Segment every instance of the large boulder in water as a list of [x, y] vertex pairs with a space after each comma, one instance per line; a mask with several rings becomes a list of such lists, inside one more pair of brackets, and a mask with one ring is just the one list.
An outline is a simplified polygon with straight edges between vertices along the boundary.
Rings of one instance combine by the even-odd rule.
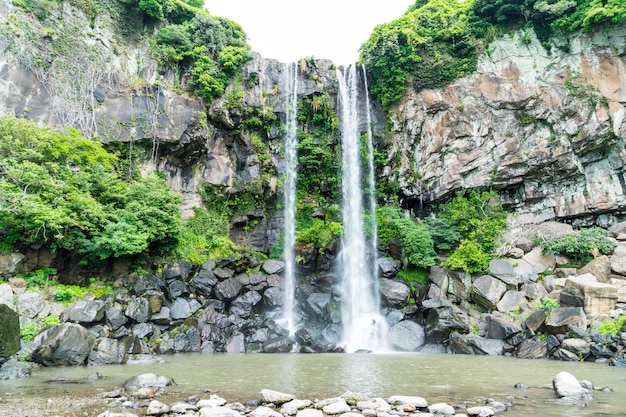
[[49, 337], [44, 340], [32, 353], [29, 359], [34, 362], [49, 366], [81, 365], [84, 364], [94, 344], [94, 337], [89, 331], [79, 324], [67, 323], [56, 328]]
[[560, 372], [553, 378], [553, 386], [555, 393], [558, 398], [566, 398], [575, 400], [579, 400], [592, 397], [590, 390], [582, 386], [578, 380], [571, 374], [567, 372]]
[[127, 393], [132, 393], [144, 388], [156, 390], [163, 390], [166, 386], [175, 385], [174, 381], [171, 377], [159, 375], [152, 373], [147, 373], [135, 376], [128, 379], [124, 382], [123, 386]]
[[4, 304], [0, 304], [0, 363], [4, 362], [5, 359], [17, 353], [20, 349], [20, 327], [18, 314], [8, 306]]
[[425, 335], [423, 327], [413, 321], [407, 320], [399, 322], [391, 327], [388, 332], [388, 339], [392, 346], [403, 351], [415, 351], [425, 343]]

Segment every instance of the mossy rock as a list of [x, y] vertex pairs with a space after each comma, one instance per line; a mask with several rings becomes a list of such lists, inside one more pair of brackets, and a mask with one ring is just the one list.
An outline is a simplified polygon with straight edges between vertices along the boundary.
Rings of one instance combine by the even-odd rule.
[[0, 363], [16, 353], [20, 350], [20, 332], [19, 317], [17, 313], [5, 304], [0, 304]]

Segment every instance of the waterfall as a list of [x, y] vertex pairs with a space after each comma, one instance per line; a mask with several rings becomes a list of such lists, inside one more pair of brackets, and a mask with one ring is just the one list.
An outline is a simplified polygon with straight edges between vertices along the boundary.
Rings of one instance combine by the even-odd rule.
[[[364, 214], [362, 188], [359, 124], [358, 99], [358, 81], [356, 65], [350, 65], [344, 75], [338, 68], [340, 117], [342, 144], [342, 208], [343, 224], [342, 247], [339, 257], [339, 272], [341, 276], [342, 317], [343, 331], [342, 336], [346, 351], [368, 350], [379, 351], [383, 349], [387, 323], [380, 313], [378, 284], [373, 262], [368, 261], [368, 246], [371, 251], [372, 246], [367, 244], [363, 224]], [[372, 154], [371, 146], [367, 145], [368, 153]], [[375, 252], [369, 255], [375, 257]]]
[[287, 128], [285, 135], [284, 148], [285, 165], [284, 178], [284, 244], [283, 255], [285, 264], [284, 279], [284, 290], [283, 321], [290, 334], [295, 333], [295, 256], [294, 247], [295, 243], [296, 187], [297, 163], [297, 89], [298, 83], [296, 62], [291, 62], [287, 67], [285, 84], [287, 96], [286, 110], [287, 118], [286, 122]]

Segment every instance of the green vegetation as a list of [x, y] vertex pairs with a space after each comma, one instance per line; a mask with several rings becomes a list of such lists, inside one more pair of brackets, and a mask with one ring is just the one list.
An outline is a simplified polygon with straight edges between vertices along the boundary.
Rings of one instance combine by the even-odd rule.
[[569, 233], [559, 238], [544, 241], [540, 243], [543, 255], [554, 254], [560, 254], [572, 257], [578, 264], [584, 264], [593, 258], [593, 252], [597, 250], [601, 254], [609, 254], [613, 252], [617, 245], [614, 241], [607, 238], [608, 232], [600, 228], [589, 228]]
[[541, 308], [551, 310], [560, 307], [560, 303], [557, 301], [551, 298], [547, 297], [543, 297], [542, 300]]
[[246, 35], [242, 28], [234, 22], [220, 17], [215, 17], [200, 9], [193, 9], [193, 12], [179, 22], [169, 24], [160, 29], [154, 43], [154, 53], [157, 60], [162, 66], [176, 68], [180, 74], [189, 71], [192, 75], [191, 85], [195, 88], [195, 92], [204, 98], [209, 103], [224, 93], [227, 86], [237, 75], [239, 70], [251, 57], [246, 41]]
[[[547, 47], [554, 36], [563, 36], [579, 30], [590, 32], [596, 29], [626, 22], [626, 0], [476, 0], [472, 1], [442, 0], [417, 0], [402, 17], [391, 22], [377, 26], [368, 40], [361, 46], [360, 57], [370, 73], [372, 94], [386, 107], [400, 99], [406, 88], [411, 84], [416, 90], [441, 87], [472, 72], [476, 66], [477, 53], [499, 33], [505, 33], [531, 25], [539, 38]], [[525, 43], [529, 43], [531, 39], [527, 33], [520, 39]]]
[[615, 335], [620, 332], [626, 323], [626, 316], [622, 316], [618, 318], [611, 320], [607, 320], [598, 326], [596, 328], [600, 334], [605, 335]]
[[5, 246], [15, 249], [33, 243], [42, 243], [55, 251], [79, 258], [82, 265], [92, 265], [109, 258], [130, 255], [169, 253], [177, 244], [181, 227], [179, 215], [180, 196], [171, 193], [162, 178], [155, 173], [128, 184], [119, 178], [113, 168], [116, 162], [115, 157], [105, 151], [99, 143], [89, 141], [70, 128], [65, 135], [36, 127], [32, 122], [12, 117], [0, 118], [0, 165], [2, 172], [0, 179], [0, 207], [3, 213], [0, 236]]
[[459, 247], [454, 251], [443, 265], [454, 269], [462, 269], [468, 272], [477, 272], [486, 270], [491, 259], [491, 254], [495, 247], [497, 240], [507, 225], [507, 213], [502, 207], [497, 194], [493, 191], [487, 192], [479, 192], [473, 189], [466, 198], [461, 192], [452, 200], [439, 208], [439, 216], [444, 219], [460, 233], [462, 238]]
[[377, 26], [367, 42], [362, 45], [360, 52], [361, 59], [370, 73], [372, 94], [386, 107], [398, 100], [402, 95], [407, 85], [411, 84], [417, 89], [442, 87], [455, 79], [470, 73], [476, 68], [476, 39], [468, 22], [468, 16], [471, 5], [471, 1], [461, 2], [454, 0], [433, 0], [426, 2], [419, 0], [402, 17], [389, 23]]

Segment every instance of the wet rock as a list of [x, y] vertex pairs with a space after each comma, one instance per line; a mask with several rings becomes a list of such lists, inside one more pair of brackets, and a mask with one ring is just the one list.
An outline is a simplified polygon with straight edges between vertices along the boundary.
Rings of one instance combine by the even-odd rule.
[[286, 264], [282, 261], [275, 260], [271, 259], [268, 259], [268, 260], [264, 262], [262, 268], [268, 275], [277, 274], [281, 273], [284, 269]]
[[9, 380], [27, 378], [31, 376], [32, 366], [31, 364], [24, 362], [18, 361], [14, 358], [9, 359], [0, 365], [0, 380]]
[[170, 407], [166, 404], [163, 403], [156, 400], [152, 400], [149, 404], [146, 411], [146, 415], [151, 416], [158, 416], [169, 413], [170, 411]]
[[200, 417], [241, 417], [240, 413], [227, 407], [206, 407], [200, 409]]
[[448, 296], [452, 301], [457, 302], [468, 299], [471, 293], [472, 286], [472, 282], [471, 275], [464, 271], [448, 271], [448, 290], [447, 292]]
[[143, 323], [148, 321], [150, 317], [150, 307], [149, 303], [147, 299], [142, 297], [133, 298], [129, 301], [125, 310], [125, 315], [130, 318], [140, 323]]
[[20, 342], [21, 338], [20, 331], [19, 315], [15, 311], [5, 304], [0, 304], [0, 363], [16, 353], [20, 350]]
[[404, 320], [392, 326], [388, 332], [388, 340], [390, 344], [398, 350], [407, 351], [414, 351], [425, 344], [425, 333], [423, 327], [412, 321], [408, 320]]
[[262, 298], [258, 292], [253, 290], [247, 292], [243, 295], [236, 298], [232, 301], [230, 307], [229, 312], [245, 318], [249, 317], [251, 313], [254, 306], [257, 305]]
[[406, 285], [400, 282], [395, 281], [385, 278], [381, 278], [379, 281], [380, 288], [380, 292], [383, 299], [389, 306], [394, 307], [403, 305], [406, 301], [409, 296], [410, 292], [410, 288]]
[[263, 352], [268, 353], [286, 353], [290, 352], [293, 348], [293, 342], [287, 337], [278, 337], [270, 339], [263, 344]]
[[480, 336], [467, 334], [452, 333], [450, 336], [450, 349], [453, 353], [462, 354], [474, 354], [481, 355], [498, 356], [504, 354], [504, 343], [502, 340], [494, 339], [487, 339]]
[[330, 302], [331, 296], [329, 293], [312, 293], [307, 299], [307, 303], [311, 310], [317, 314], [321, 316], [323, 310], [326, 305]]
[[272, 307], [279, 306], [283, 305], [284, 301], [284, 295], [282, 289], [274, 286], [266, 289], [263, 293], [264, 300], [268, 306]]
[[64, 310], [60, 317], [61, 321], [71, 322], [83, 324], [87, 324], [100, 321], [104, 316], [106, 310], [106, 306], [104, 302], [99, 300], [88, 301], [80, 300], [75, 303]]
[[377, 264], [380, 276], [384, 278], [392, 278], [396, 276], [401, 266], [399, 262], [390, 258], [385, 257], [377, 259]]
[[[250, 411], [249, 417], [284, 417], [283, 414], [282, 414], [271, 408], [264, 406], [260, 406], [256, 408], [251, 412]], [[321, 415], [319, 416], [315, 416], [316, 417], [324, 417]], [[321, 411], [319, 413], [321, 414]]]
[[440, 266], [434, 266], [430, 268], [430, 273], [428, 277], [428, 280], [436, 285], [445, 294], [448, 290], [448, 269]]
[[578, 380], [571, 374], [567, 372], [560, 372], [553, 378], [553, 386], [555, 393], [558, 398], [567, 398], [577, 400], [589, 398], [591, 397], [590, 390], [582, 386]]
[[543, 309], [534, 311], [525, 319], [523, 323], [526, 328], [530, 329], [534, 332], [539, 332], [545, 324], [545, 321], [547, 317], [547, 312]]
[[487, 417], [492, 416], [496, 414], [496, 410], [492, 407], [482, 406], [477, 406], [475, 407], [468, 407], [466, 410], [467, 414], [470, 416]]
[[546, 342], [536, 337], [533, 338], [524, 340], [517, 348], [516, 356], [520, 358], [531, 359], [548, 358], [548, 351]]
[[312, 400], [305, 400], [295, 399], [283, 404], [280, 411], [285, 415], [296, 415], [299, 410], [303, 409], [312, 405]]
[[161, 375], [157, 375], [153, 373], [145, 373], [127, 379], [123, 384], [124, 389], [129, 393], [135, 392], [142, 388], [147, 388], [162, 389], [168, 386], [175, 385], [174, 380], [170, 377]]
[[437, 300], [440, 301], [436, 303], [428, 302], [424, 302], [423, 307], [440, 304], [440, 307], [432, 309], [428, 313], [425, 326], [425, 333], [428, 341], [435, 343], [442, 343], [447, 340], [452, 332], [469, 333], [469, 325], [467, 317], [462, 312], [462, 311], [447, 301], [441, 300]]
[[79, 324], [67, 323], [56, 328], [49, 337], [44, 340], [31, 354], [29, 360], [47, 366], [81, 365], [84, 364], [94, 343], [94, 338], [90, 332]]
[[223, 300], [229, 300], [237, 296], [242, 289], [242, 285], [240, 281], [234, 277], [232, 277], [218, 283], [215, 288], [215, 293], [218, 299]]
[[546, 322], [547, 331], [552, 334], [565, 334], [568, 330], [568, 326], [572, 325], [583, 328], [587, 328], [587, 321], [586, 316], [582, 308], [570, 307], [562, 307], [551, 310]]
[[476, 279], [473, 284], [472, 289], [471, 299], [484, 308], [489, 311], [494, 310], [504, 294], [507, 288], [505, 283], [500, 280], [488, 275], [483, 275]]
[[88, 356], [88, 365], [97, 365], [120, 364], [125, 363], [127, 346], [115, 339], [104, 338], [96, 341], [91, 351]]
[[262, 389], [260, 393], [262, 399], [264, 403], [271, 403], [277, 405], [281, 405], [297, 398], [294, 395], [268, 389]]
[[205, 270], [203, 266], [195, 278], [189, 284], [192, 291], [199, 295], [202, 295], [206, 297], [210, 296], [215, 285], [219, 282], [212, 269], [206, 269]]
[[438, 403], [428, 406], [428, 411], [433, 414], [436, 415], [441, 415], [448, 416], [456, 414], [454, 408], [446, 403]]
[[[170, 282], [169, 282], [167, 290], [169, 295], [169, 299], [175, 299], [183, 295], [188, 293], [187, 285], [184, 281], [180, 280], [175, 280]], [[156, 311], [161, 308], [160, 307]]]

